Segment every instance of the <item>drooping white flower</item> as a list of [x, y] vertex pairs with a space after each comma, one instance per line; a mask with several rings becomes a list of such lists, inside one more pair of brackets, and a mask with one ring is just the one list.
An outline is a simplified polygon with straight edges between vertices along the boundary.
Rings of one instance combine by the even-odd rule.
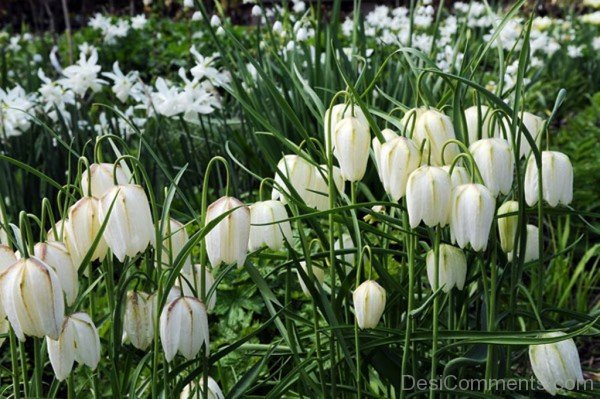
[[407, 208], [410, 226], [415, 229], [422, 220], [428, 227], [439, 226], [444, 226], [448, 224], [450, 219], [452, 184], [450, 177], [447, 172], [440, 167], [426, 166], [421, 166], [410, 174], [407, 184], [406, 194]]
[[[559, 387], [567, 388], [572, 387], [578, 383], [584, 381], [578, 351], [573, 339], [565, 339], [558, 342], [547, 344], [529, 345], [529, 357], [534, 374], [547, 392], [554, 396], [557, 392]], [[567, 335], [562, 332], [549, 332], [541, 335], [540, 338], [555, 338]]]
[[118, 185], [119, 184], [123, 185], [128, 183], [131, 176], [128, 168], [122, 164], [117, 165], [116, 167], [110, 163], [92, 163], [81, 175], [81, 189], [84, 195], [87, 196], [89, 192], [94, 197], [99, 199], [110, 189], [115, 186], [115, 179]]
[[[172, 267], [177, 257], [183, 249], [186, 244], [189, 240], [189, 237], [185, 227], [182, 223], [172, 218], [170, 218], [167, 225], [162, 234], [163, 238], [162, 244], [161, 261], [163, 267]], [[182, 270], [189, 271], [191, 267], [191, 257], [187, 255]]]
[[[526, 240], [525, 251], [523, 261], [525, 263], [539, 259], [540, 255], [539, 248], [539, 230], [537, 226], [528, 224], [526, 226]], [[515, 255], [515, 254], [519, 255], [519, 242], [513, 251], [507, 253], [507, 257], [509, 261], [512, 261]]]
[[381, 133], [384, 139], [384, 142], [380, 142], [379, 138], [376, 135], [372, 140], [372, 145], [375, 162], [379, 177], [383, 183], [383, 178], [381, 174], [381, 151], [382, 147], [386, 142], [390, 141], [395, 138], [398, 137], [397, 133], [390, 129], [382, 129]]
[[506, 216], [502, 216], [504, 215], [518, 212], [519, 204], [517, 201], [507, 201], [499, 207], [497, 212], [498, 218], [498, 231], [502, 250], [506, 253], [511, 252], [514, 247], [514, 242], [518, 226], [518, 215]]
[[385, 308], [386, 300], [386, 292], [384, 288], [375, 281], [371, 280], [367, 280], [361, 284], [353, 293], [353, 300], [356, 320], [360, 329], [375, 328], [379, 322]]
[[[71, 256], [74, 263], [78, 268], [82, 266], [82, 262], [87, 253], [91, 248], [100, 230], [101, 224], [99, 216], [99, 200], [92, 197], [84, 197], [71, 206], [68, 213], [69, 217], [65, 222], [63, 226], [63, 240]], [[100, 237], [97, 245], [89, 261], [102, 260], [106, 254], [108, 249], [106, 242], [103, 237]]]
[[474, 251], [484, 251], [487, 247], [488, 239], [495, 212], [495, 198], [486, 187], [480, 184], [464, 184], [453, 189], [451, 206], [450, 229], [453, 240], [463, 249], [470, 244]]
[[[331, 137], [330, 139], [335, 151], [335, 140], [334, 135], [336, 131], [338, 122], [347, 117], [353, 116], [357, 118], [367, 127], [368, 123], [365, 114], [359, 106], [350, 104], [338, 104], [326, 110], [324, 117], [324, 135], [325, 133], [324, 142], [327, 147], [329, 145], [328, 140], [329, 132], [331, 132]], [[326, 147], [328, 153], [330, 148]]]
[[287, 200], [286, 196], [291, 196], [294, 190], [304, 202], [308, 202], [312, 194], [308, 189], [314, 186], [315, 174], [315, 169], [308, 161], [297, 155], [286, 155], [278, 162], [277, 171], [274, 178], [275, 182], [272, 193], [272, 199], [275, 200], [279, 199], [283, 204], [287, 204]]
[[485, 185], [496, 198], [501, 193], [505, 195], [509, 193], [512, 187], [514, 168], [514, 157], [508, 141], [500, 138], [490, 138], [488, 139], [482, 139], [475, 142], [470, 145], [469, 150], [475, 161], [483, 179]]
[[334, 154], [339, 163], [342, 177], [346, 180], [352, 182], [361, 180], [365, 174], [369, 156], [369, 149], [371, 138], [368, 126], [355, 117], [347, 117], [337, 122], [333, 140], [335, 147]]
[[179, 351], [186, 359], [191, 360], [197, 355], [203, 345], [207, 356], [209, 353], [209, 336], [207, 312], [203, 303], [195, 297], [183, 296], [176, 299], [166, 304], [162, 311], [160, 318], [160, 336], [166, 360], [170, 362]]
[[[308, 193], [308, 197], [306, 200], [306, 204], [321, 211], [330, 209], [330, 203], [329, 188], [327, 180], [328, 174], [328, 170], [327, 165], [320, 165], [314, 168], [314, 177], [311, 186], [307, 188]], [[341, 170], [337, 166], [333, 166], [332, 171], [334, 185], [339, 193], [344, 193], [344, 180], [341, 174]]]
[[[467, 269], [466, 258], [462, 250], [451, 245], [445, 244], [440, 244], [439, 251], [439, 273], [438, 282], [443, 292], [448, 293], [455, 285], [459, 291], [463, 289], [466, 278]], [[435, 253], [432, 248], [427, 254], [426, 258], [427, 274], [430, 285], [431, 285], [435, 291], [438, 287], [435, 283]]]
[[182, 292], [184, 296], [194, 296], [199, 299], [200, 299], [202, 288], [202, 282], [204, 279], [207, 309], [210, 314], [216, 305], [217, 293], [216, 289], [211, 291], [215, 283], [215, 278], [208, 267], [204, 267], [204, 275], [202, 272], [203, 267], [199, 264], [194, 264], [191, 269], [191, 271], [182, 273], [182, 279], [179, 279], [175, 282], [182, 285]]
[[452, 188], [456, 187], [463, 184], [467, 184], [471, 182], [471, 178], [467, 169], [461, 166], [456, 166], [451, 170], [450, 166], [447, 165], [442, 167], [450, 176], [452, 184]]
[[[322, 286], [325, 278], [325, 273], [323, 269], [317, 266], [312, 265], [312, 273], [314, 277], [314, 281], [311, 281], [311, 277], [308, 271], [307, 266], [305, 261], [301, 261], [299, 264], [302, 269], [307, 276], [309, 280], [313, 285], [313, 286], [317, 284]], [[305, 295], [309, 296], [311, 295], [307, 285], [305, 281], [302, 277], [298, 271], [297, 272], [300, 285], [302, 290]]]
[[[567, 205], [571, 203], [573, 196], [573, 169], [569, 157], [561, 152], [553, 151], [543, 151], [541, 155], [542, 161], [542, 192], [543, 198], [551, 207], [555, 207], [560, 204]], [[525, 198], [528, 205], [531, 206], [535, 205], [539, 200], [538, 191], [538, 185], [539, 173], [535, 158], [531, 156], [528, 161], [525, 176]]]
[[[193, 381], [186, 385], [180, 394], [180, 399], [199, 398], [203, 397], [204, 382], [196, 383]], [[212, 377], [208, 376], [207, 387], [208, 385], [208, 399], [226, 399], [221, 389], [217, 383]]]
[[469, 141], [469, 145], [481, 139], [503, 137], [501, 125], [498, 120], [500, 118], [499, 114], [489, 107], [481, 105], [480, 107], [474, 106], [467, 108], [464, 112], [466, 123], [466, 128]]
[[230, 212], [209, 231], [205, 237], [207, 254], [212, 266], [217, 268], [221, 263], [230, 264], [236, 263], [238, 267], [242, 267], [246, 259], [250, 232], [250, 213], [249, 208], [236, 198], [230, 197], [222, 197], [211, 204], [207, 209], [206, 224], [226, 213]]
[[380, 152], [379, 167], [381, 180], [384, 188], [393, 200], [397, 201], [405, 195], [407, 187], [407, 183], [410, 175], [419, 166], [421, 157], [419, 150], [416, 145], [412, 140], [405, 137], [397, 137], [388, 141], [381, 146]]
[[126, 297], [125, 312], [123, 324], [123, 328], [127, 338], [133, 346], [141, 350], [146, 350], [150, 345], [154, 338], [154, 321], [156, 313], [156, 296], [142, 292], [128, 291]]
[[77, 270], [77, 266], [73, 264], [71, 256], [66, 247], [62, 242], [54, 241], [50, 241], [42, 243], [37, 243], [34, 247], [34, 255], [39, 259], [49, 266], [55, 271], [61, 286], [66, 296], [66, 302], [69, 306], [73, 304], [77, 298], [79, 290], [79, 284]]
[[254, 251], [265, 245], [276, 252], [285, 248], [285, 240], [291, 243], [292, 237], [292, 231], [290, 223], [287, 219], [289, 218], [284, 205], [280, 201], [270, 200], [258, 202], [250, 206], [250, 216], [251, 224], [249, 240], [249, 250]]

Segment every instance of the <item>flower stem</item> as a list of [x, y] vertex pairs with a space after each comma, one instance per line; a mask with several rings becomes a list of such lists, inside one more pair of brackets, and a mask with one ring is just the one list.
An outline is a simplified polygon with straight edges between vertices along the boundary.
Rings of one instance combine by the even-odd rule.
[[[437, 295], [437, 291], [439, 288], [439, 251], [441, 236], [441, 231], [439, 227], [436, 227], [435, 231], [434, 248], [435, 265], [434, 288], [435, 296], [433, 300], [433, 321], [432, 332], [433, 336], [432, 343], [432, 355], [431, 368], [430, 381], [434, 381], [437, 373], [438, 359], [437, 355], [438, 347], [439, 310], [439, 295]], [[431, 384], [429, 398], [434, 399], [435, 397], [435, 393], [434, 384]]]

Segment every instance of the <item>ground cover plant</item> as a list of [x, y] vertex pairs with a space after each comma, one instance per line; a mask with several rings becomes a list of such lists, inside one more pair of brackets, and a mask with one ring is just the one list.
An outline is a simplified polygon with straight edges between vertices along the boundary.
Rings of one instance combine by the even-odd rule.
[[549, 14], [523, 0], [499, 4], [420, 1], [398, 6], [363, 7], [293, 1], [278, 5], [247, 4], [249, 25], [234, 25], [222, 5], [185, 1], [175, 19], [163, 16], [164, 4], [145, 2], [143, 15], [92, 14], [85, 27], [57, 36], [7, 29], [0, 34], [0, 192], [0, 397], [350, 398], [598, 396], [599, 242], [597, 170], [600, 133], [600, 2], [558, 6]]

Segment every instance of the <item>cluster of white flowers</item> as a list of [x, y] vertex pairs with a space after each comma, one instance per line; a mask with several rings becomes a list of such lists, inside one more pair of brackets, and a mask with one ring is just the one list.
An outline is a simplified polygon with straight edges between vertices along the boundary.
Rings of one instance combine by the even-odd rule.
[[144, 28], [147, 22], [145, 15], [141, 14], [134, 17], [130, 20], [124, 19], [118, 19], [113, 23], [112, 19], [99, 13], [97, 13], [89, 20], [88, 25], [93, 28], [100, 31], [102, 33], [105, 43], [110, 44], [116, 43], [117, 39], [120, 38], [126, 37], [131, 29], [135, 30], [139, 30]]

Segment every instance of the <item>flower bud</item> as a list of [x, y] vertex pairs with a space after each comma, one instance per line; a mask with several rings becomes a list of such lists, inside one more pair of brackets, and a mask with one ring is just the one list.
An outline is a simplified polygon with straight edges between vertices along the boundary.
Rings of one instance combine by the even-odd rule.
[[[202, 268], [200, 264], [194, 264], [190, 273], [182, 273], [183, 279], [178, 279], [178, 283], [182, 280], [183, 289], [182, 291], [184, 296], [193, 296], [199, 299], [201, 294], [203, 276], [202, 272]], [[205, 290], [207, 309], [210, 314], [216, 305], [217, 293], [216, 289], [211, 292], [212, 287], [215, 283], [215, 279], [209, 268], [205, 266], [204, 271], [204, 278], [206, 279], [205, 286]]]
[[407, 209], [411, 228], [416, 228], [422, 220], [429, 227], [438, 226], [444, 226], [448, 224], [450, 216], [450, 202], [452, 191], [452, 185], [450, 177], [446, 171], [439, 167], [426, 166], [422, 166], [410, 174], [407, 185], [406, 199], [407, 201]]
[[[459, 290], [463, 289], [466, 278], [467, 268], [465, 255], [461, 250], [451, 245], [445, 244], [440, 244], [439, 251], [439, 275], [438, 280], [443, 292], [448, 293], [455, 285]], [[435, 283], [435, 253], [432, 248], [427, 254], [426, 258], [427, 272], [428, 279], [433, 289], [437, 290]]]
[[519, 206], [518, 201], [507, 201], [499, 207], [497, 212], [498, 218], [498, 231], [502, 250], [506, 253], [511, 252], [514, 247], [514, 242], [518, 226], [518, 215], [507, 216], [503, 217], [503, 215], [518, 212]]
[[[325, 275], [325, 271], [321, 268], [316, 266], [312, 266], [312, 273], [314, 277], [315, 281], [314, 282], [310, 281], [311, 277], [308, 271], [305, 261], [301, 261], [300, 266], [307, 276], [310, 282], [314, 284], [317, 283], [322, 286], [324, 281]], [[297, 272], [299, 280], [300, 285], [302, 290], [305, 295], [310, 296], [310, 292], [305, 281], [302, 277], [299, 272]]]
[[500, 193], [507, 195], [512, 187], [514, 168], [514, 161], [512, 151], [509, 144], [506, 140], [500, 138], [481, 139], [471, 144], [469, 149], [475, 161], [483, 179], [484, 184], [490, 191], [495, 198]]
[[[568, 156], [560, 152], [554, 151], [543, 151], [541, 155], [542, 157], [542, 185], [543, 199], [552, 207], [556, 207], [558, 204], [567, 205], [572, 201], [573, 195], [573, 168]], [[525, 198], [528, 205], [533, 207], [538, 201], [538, 169], [535, 159], [532, 155], [528, 161], [525, 176]]]
[[52, 268], [37, 258], [33, 257], [19, 260], [0, 274], [0, 299], [12, 327], [19, 340], [24, 341], [26, 335], [38, 337], [48, 336], [53, 339], [58, 339], [64, 317], [64, 303], [63, 294], [59, 279]]
[[34, 253], [36, 257], [48, 265], [55, 271], [61, 286], [66, 296], [66, 302], [69, 306], [73, 304], [77, 298], [79, 287], [77, 269], [73, 262], [71, 257], [64, 244], [56, 241], [47, 241], [49, 242], [35, 244]]
[[271, 200], [258, 202], [250, 206], [250, 219], [251, 223], [249, 241], [249, 250], [254, 251], [265, 245], [275, 251], [279, 251], [285, 248], [285, 240], [291, 243], [292, 237], [292, 232], [290, 222], [288, 221], [289, 217], [284, 205], [278, 201]]
[[223, 263], [228, 264], [237, 263], [237, 267], [242, 267], [246, 259], [249, 239], [250, 227], [250, 213], [249, 208], [236, 198], [230, 197], [222, 197], [214, 202], [208, 207], [206, 217], [206, 224], [226, 213], [232, 210], [229, 214], [217, 223], [206, 235], [206, 248], [208, 256], [212, 266], [216, 267]]
[[[161, 254], [161, 262], [164, 267], [172, 267], [177, 257], [185, 245], [190, 240], [184, 224], [170, 217], [166, 230], [163, 233], [163, 246]], [[191, 266], [191, 258], [189, 255], [185, 260], [182, 270], [190, 270]]]
[[452, 122], [449, 117], [438, 111], [433, 109], [421, 108], [417, 108], [408, 111], [400, 121], [405, 130], [407, 137], [411, 137], [420, 149], [423, 145], [422, 163], [426, 163], [430, 158], [430, 165], [436, 165], [451, 164], [454, 159], [459, 153], [459, 147], [455, 144], [448, 144], [444, 150], [443, 157], [445, 162], [442, 162], [442, 149], [447, 141], [452, 140], [456, 138]]
[[337, 124], [334, 136], [335, 149], [335, 155], [340, 165], [341, 174], [345, 181], [360, 181], [365, 174], [369, 156], [369, 147], [371, 138], [368, 126], [355, 117], [346, 117]]
[[[579, 355], [573, 339], [566, 339], [558, 342], [547, 344], [529, 345], [529, 357], [534, 374], [547, 392], [554, 396], [557, 393], [558, 387], [568, 388], [573, 387], [578, 382], [584, 382]], [[567, 335], [562, 332], [549, 332], [541, 335], [540, 338], [554, 338]]]
[[77, 312], [65, 318], [62, 324], [62, 329], [60, 335], [56, 341], [48, 337], [46, 339], [49, 358], [56, 377], [59, 381], [66, 379], [71, 372], [74, 361], [84, 364], [92, 369], [96, 368], [100, 359], [100, 342], [98, 332], [93, 322], [89, 316], [82, 312]]
[[450, 221], [450, 228], [452, 239], [457, 242], [460, 248], [465, 248], [469, 243], [474, 251], [484, 251], [487, 247], [488, 239], [495, 212], [495, 200], [491, 193], [485, 186], [478, 184], [467, 184], [456, 187], [453, 191], [452, 198], [452, 205]]
[[486, 106], [474, 106], [467, 108], [464, 112], [469, 143], [471, 144], [481, 139], [493, 138], [498, 137], [502, 137], [502, 132], [500, 131], [499, 124], [497, 120], [499, 116], [494, 110]]
[[[330, 209], [329, 194], [327, 165], [319, 165], [321, 166], [315, 167], [314, 178], [312, 186], [308, 188], [309, 193], [306, 202], [308, 206], [315, 207], [316, 209], [321, 211]], [[339, 193], [344, 193], [344, 183], [345, 183], [340, 170], [337, 166], [333, 166], [332, 172], [334, 184]]]
[[[534, 225], [528, 224], [526, 227], [526, 244], [524, 257], [523, 262], [525, 263], [539, 259], [540, 254], [539, 251], [539, 231], [538, 227]], [[519, 248], [517, 244], [516, 250], [507, 253], [507, 259], [512, 262], [515, 252], [518, 256], [519, 252]]]
[[459, 166], [455, 166], [450, 175], [450, 166], [442, 166], [442, 169], [446, 171], [450, 176], [452, 184], [452, 188], [456, 187], [463, 184], [467, 184], [471, 183], [471, 178], [466, 168]]
[[95, 198], [99, 199], [110, 189], [116, 185], [114, 183], [116, 174], [116, 180], [119, 185], [126, 185], [129, 181], [130, 176], [127, 170], [127, 172], [119, 165], [115, 168], [113, 164], [107, 163], [101, 163], [99, 164], [93, 163], [81, 175], [81, 189], [84, 196], [87, 196], [89, 192]]
[[[545, 121], [541, 118], [535, 115], [528, 112], [521, 113], [521, 118], [523, 123], [532, 137], [535, 141], [538, 148], [540, 144], [542, 135], [541, 136], [542, 129], [543, 131]], [[519, 157], [522, 158], [528, 155], [531, 150], [531, 146], [529, 142], [518, 125], [518, 132], [521, 136], [520, 141], [519, 153]], [[507, 129], [509, 134], [511, 129]], [[511, 140], [512, 143], [512, 137]]]
[[[193, 381], [186, 385], [180, 394], [180, 399], [198, 398], [198, 399], [203, 397], [204, 382], [197, 384]], [[207, 381], [208, 391], [208, 399], [226, 399], [216, 381], [211, 377], [209, 376]]]
[[99, 211], [101, 223], [108, 219], [103, 235], [109, 248], [122, 263], [126, 256], [132, 257], [145, 250], [149, 244], [154, 243], [154, 226], [147, 196], [142, 186], [130, 184], [116, 186], [109, 190], [100, 201]]
[[419, 165], [421, 156], [419, 150], [414, 142], [410, 139], [403, 137], [397, 137], [381, 145], [380, 156], [380, 174], [382, 183], [385, 190], [390, 196], [392, 200], [397, 201], [405, 195], [409, 176]]
[[386, 300], [386, 292], [384, 288], [379, 285], [375, 280], [367, 280], [360, 285], [353, 293], [353, 299], [356, 319], [360, 329], [371, 328], [375, 328], [379, 322], [385, 308]]
[[375, 161], [376, 166], [380, 180], [380, 181], [384, 182], [381, 173], [381, 149], [384, 144], [393, 139], [399, 137], [397, 133], [390, 129], [384, 129], [380, 131], [384, 139], [382, 143], [376, 135], [372, 140], [372, 145]]
[[128, 291], [126, 299], [125, 313], [123, 325], [124, 333], [133, 346], [141, 350], [146, 350], [150, 345], [154, 338], [154, 321], [156, 309], [156, 296], [142, 292]]
[[185, 296], [177, 298], [171, 302], [167, 303], [162, 312], [160, 318], [160, 336], [163, 349], [165, 353], [165, 359], [169, 362], [174, 358], [177, 352], [181, 353], [187, 360], [193, 359], [204, 345], [205, 349], [205, 353], [208, 357], [209, 351], [209, 335], [207, 313], [204, 305], [201, 301], [193, 297]]
[[[286, 196], [292, 196], [290, 187], [297, 193], [305, 203], [311, 194], [308, 190], [314, 184], [315, 172], [314, 167], [309, 162], [297, 155], [285, 155], [279, 162], [277, 166], [278, 171], [275, 175], [275, 186], [272, 193], [272, 199], [275, 200], [279, 199], [284, 205], [288, 203]], [[284, 182], [282, 175], [287, 179], [288, 183]]]
[[364, 125], [368, 126], [368, 122], [364, 113], [359, 106], [346, 104], [338, 104], [325, 111], [324, 124], [325, 142], [327, 153], [329, 153], [328, 142], [329, 131], [333, 133], [330, 140], [334, 147], [334, 154], [335, 152], [335, 144], [334, 135], [336, 131], [337, 125], [344, 118], [353, 116], [359, 119]]
[[[68, 212], [69, 216], [63, 227], [63, 240], [66, 245], [76, 267], [80, 268], [87, 253], [91, 248], [100, 230], [102, 224], [99, 217], [99, 207], [100, 201], [92, 197], [84, 197], [71, 206]], [[100, 237], [99, 241], [92, 255], [90, 261], [99, 260], [103, 260], [107, 252], [108, 248], [104, 238]]]

